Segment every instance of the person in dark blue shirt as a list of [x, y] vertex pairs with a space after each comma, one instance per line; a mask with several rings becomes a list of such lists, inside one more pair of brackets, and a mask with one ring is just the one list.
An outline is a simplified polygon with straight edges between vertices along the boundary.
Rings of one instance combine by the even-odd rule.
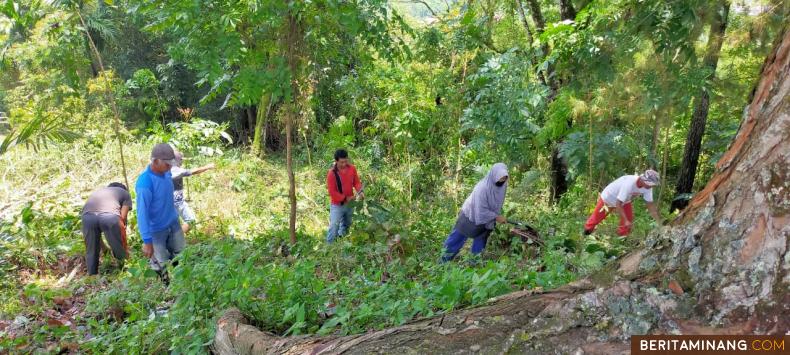
[[174, 205], [173, 194], [174, 188], [170, 171], [175, 162], [176, 157], [173, 149], [169, 144], [162, 143], [154, 146], [151, 156], [151, 162], [146, 169], [137, 179], [136, 184], [137, 222], [139, 232], [143, 240], [143, 254], [151, 260], [151, 267], [162, 275], [167, 263], [183, 250], [185, 243], [184, 234], [180, 225], [177, 212]]

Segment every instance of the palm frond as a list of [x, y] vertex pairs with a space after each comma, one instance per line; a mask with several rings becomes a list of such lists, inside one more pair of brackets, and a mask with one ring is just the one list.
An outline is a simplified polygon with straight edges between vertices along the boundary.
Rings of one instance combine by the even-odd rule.
[[72, 142], [81, 136], [80, 134], [71, 130], [63, 125], [63, 120], [47, 115], [42, 112], [37, 112], [33, 119], [29, 122], [25, 124], [19, 129], [11, 129], [0, 145], [0, 155], [4, 154], [14, 146], [24, 145], [37, 151], [43, 146], [53, 142]]
[[98, 7], [96, 10], [88, 13], [84, 13], [87, 29], [93, 34], [97, 35], [102, 39], [108, 42], [114, 41], [117, 37], [119, 30], [110, 15], [109, 11], [104, 7]]

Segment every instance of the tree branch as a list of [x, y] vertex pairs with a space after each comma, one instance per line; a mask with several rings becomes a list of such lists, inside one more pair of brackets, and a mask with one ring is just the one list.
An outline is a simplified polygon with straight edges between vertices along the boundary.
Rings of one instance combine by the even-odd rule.
[[422, 0], [401, 0], [400, 3], [420, 4], [424, 5], [432, 15], [434, 17], [438, 18], [439, 16], [437, 13], [426, 1]]
[[523, 5], [521, 0], [515, 0], [515, 5], [519, 14], [526, 32], [528, 44], [530, 48], [533, 41], [533, 38], [529, 24], [524, 10]]

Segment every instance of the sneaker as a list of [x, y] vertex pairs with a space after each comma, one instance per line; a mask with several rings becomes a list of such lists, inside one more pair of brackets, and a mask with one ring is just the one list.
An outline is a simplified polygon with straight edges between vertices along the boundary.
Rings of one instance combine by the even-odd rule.
[[583, 235], [587, 236], [592, 234], [593, 232], [593, 230], [589, 230], [585, 229], [583, 231]]
[[161, 269], [163, 270], [156, 271], [161, 281], [166, 287], [169, 286], [170, 280], [168, 271], [165, 269]]

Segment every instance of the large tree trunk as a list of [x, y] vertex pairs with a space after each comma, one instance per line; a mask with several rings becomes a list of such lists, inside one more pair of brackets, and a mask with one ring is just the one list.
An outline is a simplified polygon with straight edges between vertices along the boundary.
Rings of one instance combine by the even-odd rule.
[[249, 353], [445, 353], [574, 353], [578, 352], [608, 354], [627, 352], [631, 335], [663, 333], [682, 334], [784, 334], [790, 327], [790, 256], [787, 251], [790, 240], [790, 79], [790, 33], [786, 33], [764, 65], [762, 76], [736, 138], [718, 164], [716, 174], [672, 225], [650, 234], [639, 249], [610, 264], [592, 276], [550, 292], [520, 291], [497, 298], [483, 306], [416, 321], [405, 325], [360, 335], [279, 337], [251, 327], [237, 310], [228, 310], [219, 321], [213, 349], [220, 354]]
[[[705, 130], [709, 108], [710, 88], [705, 84], [695, 106], [686, 140], [683, 157], [676, 187], [676, 197], [672, 202], [669, 212], [685, 208], [688, 203], [688, 199], [680, 197], [684, 194], [688, 194], [692, 192], [694, 180], [697, 170], [702, 140]], [[710, 35], [707, 46], [706, 54], [703, 61], [704, 67], [711, 72], [705, 81], [715, 78], [715, 73], [724, 36], [726, 31], [729, 8], [729, 2], [723, 0], [718, 7], [711, 24]]]

